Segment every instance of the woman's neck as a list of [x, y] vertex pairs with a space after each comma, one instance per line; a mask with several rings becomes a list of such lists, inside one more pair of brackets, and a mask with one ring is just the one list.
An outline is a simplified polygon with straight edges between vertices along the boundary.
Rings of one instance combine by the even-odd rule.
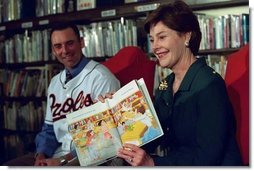
[[185, 60], [180, 61], [179, 65], [173, 69], [171, 70], [173, 71], [175, 75], [175, 79], [173, 83], [173, 90], [174, 94], [177, 92], [185, 75], [189, 68], [197, 59], [192, 54], [192, 56], [185, 58], [183, 59]]

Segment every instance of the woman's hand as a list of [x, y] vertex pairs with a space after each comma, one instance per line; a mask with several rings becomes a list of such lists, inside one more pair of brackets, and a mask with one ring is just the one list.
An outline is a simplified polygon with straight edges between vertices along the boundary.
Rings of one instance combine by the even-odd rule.
[[123, 148], [122, 148], [119, 150], [117, 155], [122, 158], [131, 165], [134, 166], [154, 166], [154, 162], [152, 158], [141, 148], [137, 146], [132, 144], [127, 143], [125, 144], [124, 144]]

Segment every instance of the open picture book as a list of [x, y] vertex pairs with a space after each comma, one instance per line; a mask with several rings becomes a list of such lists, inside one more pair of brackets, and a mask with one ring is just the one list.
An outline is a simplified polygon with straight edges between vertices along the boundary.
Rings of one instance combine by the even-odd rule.
[[163, 132], [151, 99], [145, 84], [144, 79], [142, 79], [132, 81], [121, 88], [114, 94], [112, 99], [105, 99], [105, 103], [100, 102], [100, 101], [90, 106], [66, 115], [68, 124], [69, 132], [72, 137], [75, 146], [79, 161], [81, 166], [89, 166], [98, 165], [103, 163], [116, 157], [118, 149], [121, 148], [123, 143], [132, 143], [141, 146], [163, 135]]

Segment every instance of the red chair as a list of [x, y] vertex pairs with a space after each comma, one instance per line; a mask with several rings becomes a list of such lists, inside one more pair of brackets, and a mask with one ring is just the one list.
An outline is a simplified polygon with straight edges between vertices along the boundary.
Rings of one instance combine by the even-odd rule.
[[240, 149], [244, 165], [249, 165], [249, 109], [249, 45], [245, 45], [247, 46], [242, 47], [239, 51], [228, 56], [227, 65], [225, 76], [225, 80], [227, 87], [228, 93], [234, 110], [237, 123], [237, 140], [239, 144]]
[[134, 79], [138, 79], [143, 77], [146, 83], [151, 98], [153, 98], [154, 77], [155, 73], [155, 67], [156, 63], [153, 61], [149, 60], [145, 53], [139, 48], [134, 46], [129, 46], [123, 48], [119, 50], [117, 54], [108, 60], [102, 63], [113, 73], [114, 73], [121, 83], [121, 87]]

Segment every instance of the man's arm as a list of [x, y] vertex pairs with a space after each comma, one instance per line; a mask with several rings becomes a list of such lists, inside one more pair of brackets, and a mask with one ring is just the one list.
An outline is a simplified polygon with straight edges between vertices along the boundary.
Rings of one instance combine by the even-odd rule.
[[57, 140], [53, 129], [53, 125], [51, 125], [44, 123], [43, 128], [42, 126], [42, 131], [38, 133], [35, 140], [36, 146], [36, 159], [39, 153], [41, 157], [43, 155], [45, 156], [43, 157], [51, 157], [54, 153], [58, 146], [60, 145]]

